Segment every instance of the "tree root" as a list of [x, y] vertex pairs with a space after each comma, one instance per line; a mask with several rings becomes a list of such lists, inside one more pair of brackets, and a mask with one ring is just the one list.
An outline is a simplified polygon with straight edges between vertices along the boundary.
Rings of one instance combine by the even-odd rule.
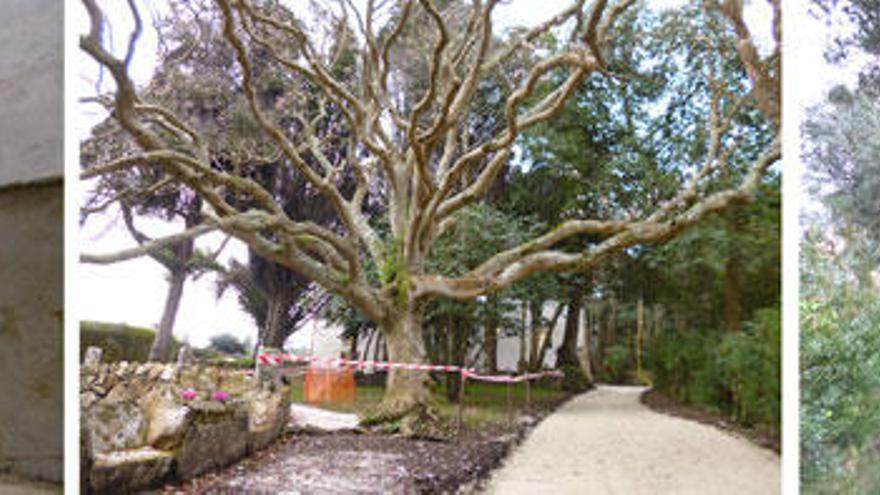
[[443, 421], [434, 404], [412, 400], [390, 400], [386, 399], [374, 410], [361, 417], [361, 426], [378, 427], [386, 431], [399, 433], [403, 436], [411, 438], [418, 438], [434, 440], [449, 440], [450, 434], [444, 427]]

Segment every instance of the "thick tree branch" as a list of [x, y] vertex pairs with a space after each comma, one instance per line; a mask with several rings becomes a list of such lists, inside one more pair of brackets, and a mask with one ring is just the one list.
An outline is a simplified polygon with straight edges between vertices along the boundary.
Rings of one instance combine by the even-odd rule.
[[[550, 233], [529, 243], [498, 254], [472, 271], [460, 277], [454, 278], [427, 275], [413, 279], [414, 297], [422, 298], [443, 297], [461, 300], [467, 300], [482, 295], [493, 294], [538, 271], [576, 272], [586, 270], [594, 267], [607, 258], [635, 245], [663, 242], [695, 225], [709, 215], [723, 210], [732, 204], [750, 201], [756, 192], [767, 169], [781, 158], [781, 145], [778, 137], [768, 151], [753, 163], [749, 173], [738, 188], [717, 192], [702, 199], [682, 213], [664, 221], [604, 222], [575, 221], [565, 223]], [[582, 233], [603, 234], [608, 237], [580, 253], [545, 250], [563, 240]]]

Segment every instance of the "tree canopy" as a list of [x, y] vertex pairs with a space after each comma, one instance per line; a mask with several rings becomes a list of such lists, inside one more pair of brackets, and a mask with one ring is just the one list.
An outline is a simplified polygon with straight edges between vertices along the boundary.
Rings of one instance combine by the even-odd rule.
[[[139, 89], [128, 74], [142, 25], [134, 2], [128, 3], [137, 22], [123, 56], [107, 48], [104, 17], [95, 0], [82, 0], [91, 18], [91, 31], [80, 38], [80, 47], [105, 69], [117, 85], [114, 93], [101, 98], [126, 141], [102, 163], [87, 167], [83, 179], [135, 172], [157, 178], [149, 184], [132, 183], [138, 194], [155, 194], [167, 190], [200, 198], [204, 221], [184, 233], [99, 259], [123, 260], [218, 229], [246, 243], [260, 257], [288, 268], [348, 302], [384, 332], [391, 360], [416, 363], [426, 359], [421, 327], [427, 303], [444, 298], [463, 301], [494, 295], [538, 272], [585, 272], [638, 245], [666, 242], [715, 213], [750, 201], [760, 188], [768, 169], [780, 159], [780, 3], [772, 0], [775, 47], [763, 56], [744, 21], [741, 1], [695, 2], [645, 31], [667, 39], [673, 55], [651, 75], [655, 52], [631, 50], [633, 16], [648, 10], [643, 3], [574, 0], [570, 6], [529, 28], [500, 33], [493, 27], [499, 0], [368, 2], [364, 11], [347, 2], [316, 4], [310, 12], [293, 12], [277, 1], [174, 2], [173, 16], [192, 28], [164, 39], [167, 62], [148, 87]], [[531, 156], [559, 168], [585, 143], [591, 168], [576, 162], [570, 173], [605, 178], [571, 196], [581, 203], [560, 205], [561, 218], [548, 218], [546, 228], [513, 245], [504, 244], [454, 271], [438, 271], [428, 260], [460, 216], [493, 192], [527, 133], [566, 116], [566, 106], [577, 100], [576, 113], [595, 105], [589, 118], [573, 117], [572, 124], [583, 126], [582, 144], [549, 140], [548, 149]], [[431, 417], [423, 373], [392, 372], [380, 419]], [[633, 108], [653, 91], [647, 78], [663, 79], [668, 108], [658, 130], [640, 128], [651, 114], [651, 105]], [[215, 59], [215, 71], [197, 72], [196, 60]], [[601, 88], [624, 96], [603, 108]], [[302, 183], [303, 191], [291, 197], [277, 190]], [[632, 145], [649, 137], [645, 154], [632, 153]], [[629, 149], [614, 134], [629, 133]], [[610, 200], [617, 206], [607, 215], [602, 209]], [[622, 197], [631, 197], [629, 208], [618, 207]], [[306, 214], [313, 209], [328, 213], [317, 218]], [[169, 102], [166, 95], [176, 90], [182, 96]], [[655, 159], [635, 166], [646, 155]]]

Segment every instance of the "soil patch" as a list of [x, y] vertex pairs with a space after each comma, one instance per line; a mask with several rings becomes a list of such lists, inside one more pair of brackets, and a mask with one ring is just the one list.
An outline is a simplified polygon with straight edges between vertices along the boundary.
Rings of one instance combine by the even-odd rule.
[[758, 446], [772, 450], [778, 454], [781, 454], [781, 439], [779, 435], [765, 428], [756, 427], [752, 428], [738, 424], [720, 414], [691, 405], [683, 404], [657, 390], [649, 389], [640, 396], [641, 403], [658, 412], [687, 419], [714, 426], [722, 430], [734, 433], [747, 439]]
[[239, 493], [259, 494], [278, 493], [367, 494], [390, 493], [468, 493], [495, 468], [538, 422], [565, 402], [566, 398], [553, 402], [536, 405], [526, 414], [520, 414], [512, 424], [487, 424], [477, 429], [465, 429], [460, 436], [445, 442], [412, 439], [375, 432], [289, 433], [269, 447], [240, 463], [224, 470], [192, 480], [182, 485], [168, 485], [161, 492], [166, 494], [179, 493], [216, 494]]

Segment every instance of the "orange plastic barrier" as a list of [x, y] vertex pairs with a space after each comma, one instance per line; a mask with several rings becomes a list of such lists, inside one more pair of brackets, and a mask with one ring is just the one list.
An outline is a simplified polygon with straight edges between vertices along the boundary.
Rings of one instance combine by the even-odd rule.
[[310, 403], [333, 402], [354, 402], [356, 393], [356, 385], [352, 369], [348, 367], [340, 368], [325, 368], [311, 365], [307, 370], [304, 383], [304, 400]]

